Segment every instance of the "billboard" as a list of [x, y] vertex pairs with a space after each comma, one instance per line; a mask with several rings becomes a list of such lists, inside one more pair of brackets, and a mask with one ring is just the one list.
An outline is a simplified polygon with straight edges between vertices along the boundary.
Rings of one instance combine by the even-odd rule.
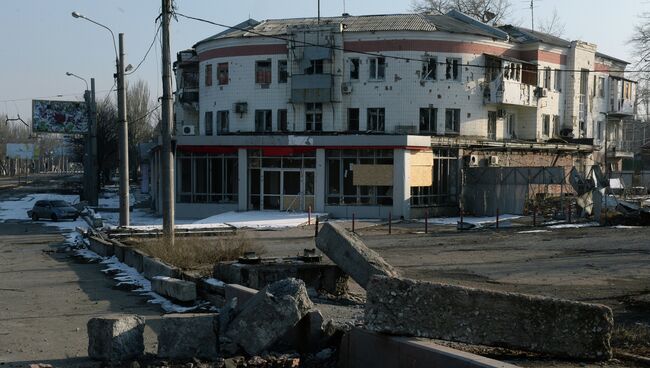
[[13, 159], [35, 159], [35, 147], [33, 143], [6, 143], [6, 157]]
[[87, 132], [88, 123], [87, 106], [84, 102], [72, 101], [33, 100], [33, 121], [32, 125], [34, 132], [70, 134], [81, 134]]

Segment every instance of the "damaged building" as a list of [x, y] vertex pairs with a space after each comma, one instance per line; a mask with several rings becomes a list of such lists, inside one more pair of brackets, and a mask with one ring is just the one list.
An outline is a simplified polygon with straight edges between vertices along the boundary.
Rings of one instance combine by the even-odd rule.
[[[406, 14], [284, 19], [257, 21], [250, 19], [232, 28], [196, 43], [191, 49], [179, 52], [175, 66], [177, 87], [175, 104], [176, 208], [178, 217], [205, 217], [219, 212], [255, 210], [311, 211], [340, 216], [411, 218], [425, 215], [452, 215], [461, 208], [476, 214], [493, 214], [497, 209], [520, 214], [528, 197], [539, 192], [563, 193], [569, 171], [574, 167], [583, 173], [595, 163], [606, 163], [616, 170], [627, 153], [616, 143], [624, 121], [633, 117], [636, 83], [624, 77], [626, 62], [598, 52], [595, 44], [566, 40], [511, 25], [495, 27], [480, 23], [455, 10], [446, 15]], [[162, 210], [159, 146], [150, 151], [153, 207]]]

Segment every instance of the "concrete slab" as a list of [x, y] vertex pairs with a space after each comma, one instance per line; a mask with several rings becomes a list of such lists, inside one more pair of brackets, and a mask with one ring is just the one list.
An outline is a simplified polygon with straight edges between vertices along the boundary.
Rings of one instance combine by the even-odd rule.
[[373, 275], [380, 275], [392, 277], [398, 276], [398, 272], [380, 256], [375, 252], [367, 247], [361, 239], [353, 233], [345, 229], [342, 225], [328, 222], [324, 224], [316, 239], [316, 246], [332, 260], [339, 267], [356, 281], [361, 286], [365, 288]]
[[165, 315], [161, 320], [161, 329], [158, 338], [158, 357], [168, 359], [191, 359], [196, 358], [210, 360], [218, 358], [218, 321], [219, 319], [217, 314], [174, 314], [172, 315]]
[[369, 330], [397, 335], [417, 336], [491, 346], [501, 346], [575, 359], [607, 360], [612, 357], [610, 339], [613, 327], [612, 310], [606, 306], [514, 293], [501, 292], [405, 279], [374, 276], [368, 286], [365, 316], [366, 326]]
[[92, 318], [87, 322], [88, 342], [88, 356], [93, 359], [108, 362], [113, 362], [126, 361], [140, 357], [144, 354], [144, 339], [143, 335], [145, 322], [143, 317], [135, 315], [120, 315], [119, 314]]
[[155, 276], [151, 278], [151, 286], [153, 291], [159, 294], [181, 302], [191, 302], [196, 300], [197, 296], [197, 290], [195, 282], [186, 281], [165, 276]]

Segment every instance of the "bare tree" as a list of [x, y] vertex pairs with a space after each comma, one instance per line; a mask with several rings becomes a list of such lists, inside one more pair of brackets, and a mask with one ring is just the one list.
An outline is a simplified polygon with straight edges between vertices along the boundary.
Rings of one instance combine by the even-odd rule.
[[484, 23], [492, 23], [496, 24], [501, 23], [510, 15], [511, 5], [510, 0], [413, 0], [411, 6], [411, 10], [415, 12], [429, 12], [435, 14], [444, 14], [451, 10], [456, 10], [464, 13]]
[[633, 52], [635, 64], [635, 69], [640, 71], [639, 80], [650, 80], [650, 55], [650, 13], [644, 13], [640, 16], [641, 22], [635, 26], [633, 35], [629, 42], [634, 48]]
[[139, 144], [152, 140], [153, 134], [152, 115], [153, 105], [150, 98], [150, 92], [147, 84], [144, 80], [139, 80], [127, 88], [127, 102], [126, 107], [129, 126], [129, 162], [131, 177], [137, 181], [140, 157], [139, 156]]
[[565, 23], [561, 19], [557, 10], [557, 8], [554, 8], [553, 12], [550, 18], [543, 20], [538, 27], [538, 32], [546, 33], [556, 37], [563, 37], [565, 30]]

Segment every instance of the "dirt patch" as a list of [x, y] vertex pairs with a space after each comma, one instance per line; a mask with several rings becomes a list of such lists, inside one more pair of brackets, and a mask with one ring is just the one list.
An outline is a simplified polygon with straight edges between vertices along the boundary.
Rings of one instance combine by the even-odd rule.
[[123, 243], [137, 248], [149, 255], [160, 259], [164, 262], [184, 270], [196, 271], [203, 275], [210, 275], [215, 263], [236, 260], [247, 252], [254, 252], [259, 255], [265, 253], [265, 247], [255, 242], [245, 235], [238, 234], [230, 236], [192, 237], [177, 238], [173, 247], [168, 246], [163, 239], [140, 239], [132, 238], [126, 239]]

